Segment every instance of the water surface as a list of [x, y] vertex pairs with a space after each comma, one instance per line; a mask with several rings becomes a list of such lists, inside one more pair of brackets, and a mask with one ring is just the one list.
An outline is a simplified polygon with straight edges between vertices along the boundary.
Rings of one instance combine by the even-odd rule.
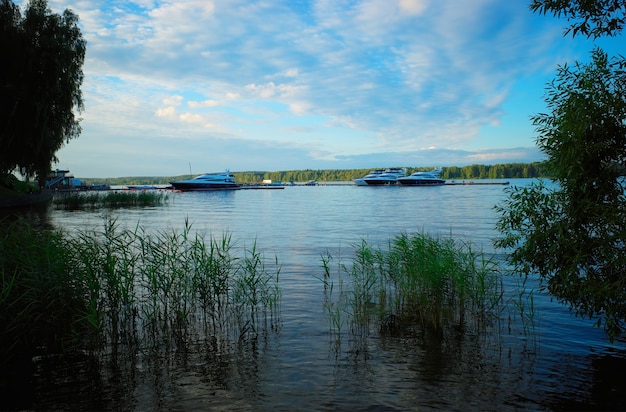
[[[550, 300], [546, 295], [536, 295], [533, 324], [524, 326], [506, 319], [484, 334], [460, 333], [452, 339], [418, 331], [383, 336], [373, 330], [364, 340], [348, 336], [338, 339], [330, 331], [323, 304], [321, 255], [325, 252], [350, 257], [353, 245], [363, 240], [384, 247], [390, 238], [404, 232], [425, 232], [468, 240], [489, 254], [495, 253], [491, 241], [497, 234], [493, 227], [497, 219], [493, 206], [505, 197], [503, 185], [466, 185], [423, 187], [365, 187], [331, 185], [323, 186], [291, 186], [281, 190], [247, 190], [216, 192], [168, 193], [168, 202], [162, 207], [118, 210], [111, 212], [121, 226], [132, 228], [138, 224], [149, 231], [182, 230], [187, 220], [195, 231], [218, 237], [227, 232], [241, 246], [251, 247], [254, 241], [267, 258], [277, 257], [282, 266], [281, 283], [283, 293], [280, 330], [225, 352], [216, 351], [209, 342], [200, 341], [179, 352], [166, 355], [146, 353], [126, 360], [115, 368], [81, 366], [84, 370], [69, 373], [50, 359], [37, 364], [38, 406], [96, 408], [114, 410], [518, 410], [618, 409], [626, 407], [623, 344], [610, 345], [602, 332], [591, 327], [591, 322], [570, 317], [568, 310]], [[50, 210], [49, 219], [54, 226], [70, 231], [104, 227], [103, 212]], [[526, 179], [512, 182], [522, 186]], [[513, 291], [514, 280], [507, 286]]]

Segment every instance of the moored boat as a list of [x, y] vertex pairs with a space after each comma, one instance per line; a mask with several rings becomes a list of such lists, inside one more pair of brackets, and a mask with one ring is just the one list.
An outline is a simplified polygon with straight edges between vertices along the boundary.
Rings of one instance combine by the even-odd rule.
[[173, 181], [170, 183], [175, 190], [188, 191], [224, 190], [240, 189], [240, 185], [235, 182], [234, 175], [228, 170], [225, 172], [207, 173], [196, 177], [192, 179]]
[[402, 168], [389, 168], [378, 174], [374, 174], [368, 177], [364, 177], [363, 179], [367, 185], [375, 186], [388, 185], [392, 185], [396, 184], [397, 180], [402, 177], [406, 175], [406, 169]]
[[409, 186], [444, 185], [445, 180], [439, 177], [442, 171], [439, 167], [430, 171], [421, 171], [413, 173], [409, 176], [398, 178], [397, 182], [402, 185]]
[[372, 179], [377, 177], [383, 173], [385, 169], [373, 169], [375, 170], [371, 170], [368, 174], [361, 178], [353, 179], [354, 183], [358, 186], [367, 186], [366, 178], [367, 179]]

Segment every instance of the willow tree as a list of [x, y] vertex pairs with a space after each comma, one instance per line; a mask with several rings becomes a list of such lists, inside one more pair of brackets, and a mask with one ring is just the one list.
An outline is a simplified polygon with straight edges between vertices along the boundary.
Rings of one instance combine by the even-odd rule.
[[4, 61], [0, 68], [0, 172], [6, 174], [17, 168], [28, 176], [36, 176], [42, 184], [50, 170], [52, 162], [57, 161], [56, 153], [66, 143], [79, 136], [81, 128], [73, 110], [80, 112], [83, 108], [81, 88], [83, 77], [82, 68], [84, 61], [86, 43], [78, 26], [78, 17], [69, 10], [65, 10], [62, 15], [52, 13], [48, 7], [46, 0], [30, 0], [23, 16], [19, 8], [8, 0], [0, 0], [0, 48]]
[[[514, 268], [524, 275], [538, 275], [542, 285], [557, 300], [568, 305], [576, 315], [595, 319], [612, 340], [626, 331], [626, 201], [623, 168], [626, 158], [626, 64], [623, 57], [610, 57], [598, 47], [591, 52], [591, 62], [584, 64], [564, 65], [558, 68], [556, 78], [548, 87], [546, 93], [547, 113], [535, 115], [532, 119], [538, 133], [537, 146], [549, 157], [545, 165], [556, 184], [548, 186], [541, 182], [522, 188], [510, 187], [507, 200], [495, 208], [501, 213], [497, 226], [503, 236], [495, 241], [497, 247], [513, 249], [509, 256]], [[614, 35], [623, 29], [626, 1], [592, 0], [537, 0], [530, 5], [534, 11], [549, 12], [574, 20], [567, 33], [580, 34], [595, 38], [601, 35]]]
[[626, 0], [533, 0], [530, 6], [531, 11], [543, 14], [552, 14], [558, 17], [564, 17], [572, 23], [565, 31], [566, 35], [571, 33], [574, 36], [581, 34], [588, 37], [598, 38], [604, 35], [609, 36], [614, 36], [620, 34], [626, 21], [625, 15], [626, 5]]

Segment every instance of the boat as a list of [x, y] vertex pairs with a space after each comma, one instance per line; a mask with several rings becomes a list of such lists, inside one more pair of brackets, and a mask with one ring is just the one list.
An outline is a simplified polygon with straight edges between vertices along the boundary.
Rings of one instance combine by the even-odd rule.
[[354, 183], [358, 186], [367, 186], [366, 178], [367, 179], [371, 179], [375, 178], [384, 172], [384, 169], [375, 169], [373, 170], [372, 170], [362, 178], [353, 179]]
[[235, 182], [234, 175], [228, 170], [224, 172], [206, 173], [191, 179], [174, 181], [170, 182], [172, 189], [184, 191], [196, 191], [219, 190], [228, 190], [239, 189], [240, 185]]
[[373, 186], [388, 185], [392, 185], [396, 184], [397, 180], [402, 177], [406, 175], [406, 169], [402, 168], [388, 168], [379, 174], [375, 174], [369, 177], [364, 177], [363, 179], [367, 185]]
[[311, 180], [307, 182], [303, 185], [308, 186], [317, 186], [318, 184], [319, 183], [315, 180]]
[[441, 174], [442, 170], [441, 168], [436, 168], [430, 171], [420, 171], [413, 173], [409, 176], [398, 178], [397, 181], [400, 184], [406, 186], [410, 186], [443, 185], [446, 181], [438, 176]]

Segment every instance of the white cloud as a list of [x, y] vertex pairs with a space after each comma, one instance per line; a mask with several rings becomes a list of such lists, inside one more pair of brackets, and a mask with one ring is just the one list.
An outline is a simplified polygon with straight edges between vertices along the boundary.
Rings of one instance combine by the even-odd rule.
[[170, 96], [163, 99], [163, 103], [166, 105], [173, 106], [179, 106], [182, 102], [184, 98], [182, 97], [184, 96]]
[[366, 0], [361, 2], [357, 3], [356, 10], [356, 21], [364, 22], [366, 26], [370, 28], [375, 27], [381, 24], [389, 25], [400, 20], [421, 15], [425, 10], [428, 3], [424, 0]]
[[175, 107], [171, 106], [163, 108], [161, 108], [157, 109], [156, 114], [158, 117], [171, 118], [175, 117], [176, 111]]
[[201, 115], [188, 113], [184, 113], [179, 116], [179, 117], [183, 122], [192, 123], [203, 123], [204, 121], [203, 117]]
[[283, 75], [286, 77], [297, 77], [298, 75], [298, 69], [294, 68], [289, 68], [291, 69], [286, 70]]
[[296, 101], [289, 104], [289, 108], [292, 113], [296, 115], [303, 115], [308, 113], [311, 107], [309, 103], [302, 101]]
[[189, 101], [188, 103], [189, 107], [193, 108], [206, 107], [216, 107], [221, 105], [221, 103], [217, 100], [206, 100], [202, 101]]
[[298, 94], [303, 88], [302, 86], [296, 86], [288, 84], [281, 84], [277, 85], [272, 82], [269, 82], [263, 85], [251, 84], [246, 85], [245, 88], [248, 91], [253, 95], [260, 97], [263, 99], [268, 99], [275, 96], [282, 98], [292, 97]]
[[422, 14], [426, 8], [428, 2], [425, 0], [399, 0], [398, 3], [399, 9], [404, 12], [411, 16]]

